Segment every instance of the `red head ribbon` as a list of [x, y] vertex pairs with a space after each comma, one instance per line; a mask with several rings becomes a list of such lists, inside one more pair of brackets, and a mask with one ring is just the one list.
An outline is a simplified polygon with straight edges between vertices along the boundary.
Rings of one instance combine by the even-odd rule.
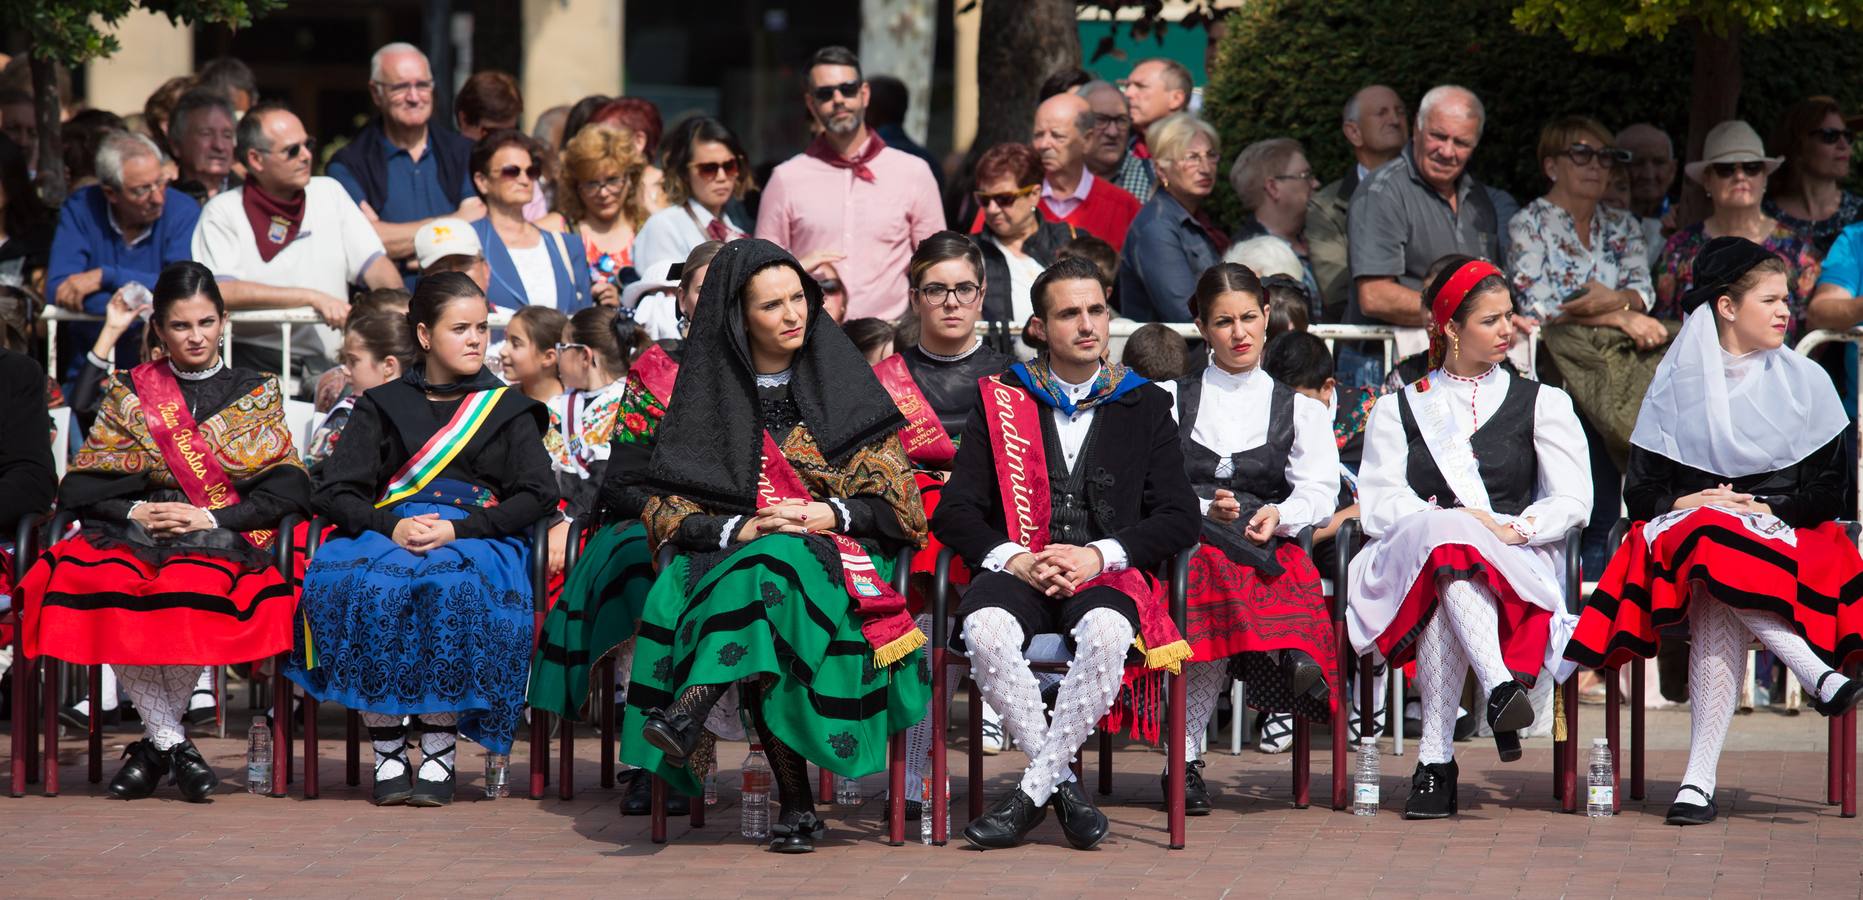
[[1460, 306], [1471, 288], [1485, 278], [1503, 274], [1492, 264], [1480, 258], [1464, 263], [1450, 278], [1432, 302], [1432, 322], [1436, 332], [1443, 333], [1455, 312]]

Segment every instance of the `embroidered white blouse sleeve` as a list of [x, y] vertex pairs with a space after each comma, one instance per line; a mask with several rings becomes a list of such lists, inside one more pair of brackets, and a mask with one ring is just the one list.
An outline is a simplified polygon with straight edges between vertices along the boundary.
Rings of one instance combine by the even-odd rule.
[[1367, 424], [1359, 481], [1361, 520], [1367, 534], [1374, 538], [1381, 536], [1405, 516], [1434, 508], [1432, 504], [1417, 495], [1407, 483], [1408, 449], [1398, 405], [1403, 394], [1394, 392], [1377, 400]]
[[1585, 526], [1591, 514], [1592, 486], [1586, 441], [1569, 395], [1558, 389], [1542, 385], [1535, 400], [1534, 451], [1537, 457], [1536, 499], [1509, 524], [1528, 538], [1528, 544], [1546, 544], [1562, 541], [1569, 528]]
[[1337, 505], [1339, 459], [1332, 429], [1332, 414], [1323, 404], [1304, 395], [1295, 395], [1294, 400], [1294, 440], [1288, 460], [1287, 475], [1290, 491], [1288, 498], [1277, 505], [1281, 515], [1276, 533], [1284, 537], [1296, 536], [1303, 528], [1328, 521]]

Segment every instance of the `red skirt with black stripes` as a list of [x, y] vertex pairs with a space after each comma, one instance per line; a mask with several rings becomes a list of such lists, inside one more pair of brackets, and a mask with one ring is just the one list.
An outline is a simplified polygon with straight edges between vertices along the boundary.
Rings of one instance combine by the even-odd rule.
[[1674, 521], [1636, 522], [1604, 573], [1583, 612], [1565, 657], [1587, 667], [1614, 667], [1635, 658], [1655, 656], [1661, 628], [1684, 621], [1695, 584], [1710, 597], [1736, 608], [1774, 613], [1784, 618], [1826, 663], [1835, 667], [1863, 655], [1863, 559], [1841, 526], [1834, 522], [1808, 528], [1769, 531], [1753, 520], [1711, 507], [1700, 507]]
[[205, 665], [238, 663], [269, 657], [290, 649], [297, 594], [271, 566], [257, 569], [221, 556], [179, 552], [154, 565], [123, 548], [95, 546], [84, 534], [53, 544], [21, 578], [16, 597], [22, 600], [24, 650], [28, 657], [48, 656], [76, 664]]

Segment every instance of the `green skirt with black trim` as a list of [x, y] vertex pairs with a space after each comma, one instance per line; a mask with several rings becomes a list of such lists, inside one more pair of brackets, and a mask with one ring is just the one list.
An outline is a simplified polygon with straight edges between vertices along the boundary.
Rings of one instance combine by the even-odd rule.
[[[815, 765], [844, 776], [860, 778], [886, 769], [888, 736], [911, 727], [928, 713], [930, 688], [917, 650], [890, 666], [875, 668], [872, 648], [860, 632], [860, 620], [836, 572], [833, 579], [801, 536], [769, 535], [742, 546], [704, 572], [688, 592], [689, 559], [682, 556], [660, 574], [649, 595], [638, 634], [628, 704], [635, 713], [667, 708], [688, 686], [760, 680], [764, 719], [775, 736]], [[676, 790], [696, 797], [702, 783], [687, 767], [670, 765], [633, 727], [622, 731], [621, 760], [655, 772]], [[881, 577], [892, 576], [893, 559], [868, 547]]]
[[624, 522], [600, 529], [590, 539], [564, 584], [558, 601], [545, 618], [540, 645], [533, 658], [527, 699], [531, 707], [576, 720], [591, 721], [591, 668], [633, 636], [655, 578], [644, 527], [638, 522]]

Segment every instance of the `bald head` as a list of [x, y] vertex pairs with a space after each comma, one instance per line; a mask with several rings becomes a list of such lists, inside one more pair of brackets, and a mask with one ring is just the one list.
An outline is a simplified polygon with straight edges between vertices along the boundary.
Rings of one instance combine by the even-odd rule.
[[1409, 137], [1406, 109], [1400, 96], [1391, 87], [1375, 84], [1364, 87], [1353, 95], [1344, 108], [1342, 119], [1342, 129], [1359, 162], [1368, 169], [1375, 169], [1398, 154]]
[[1625, 128], [1616, 135], [1615, 142], [1618, 147], [1632, 154], [1629, 166], [1632, 210], [1640, 217], [1653, 218], [1661, 215], [1663, 203], [1676, 178], [1677, 166], [1670, 135], [1655, 126], [1647, 123], [1636, 123]]
[[1092, 108], [1086, 99], [1071, 93], [1054, 95], [1041, 103], [1036, 112], [1031, 144], [1039, 155], [1044, 174], [1052, 179], [1059, 174], [1058, 180], [1064, 184], [1076, 184], [1085, 165], [1089, 137], [1095, 121]]

